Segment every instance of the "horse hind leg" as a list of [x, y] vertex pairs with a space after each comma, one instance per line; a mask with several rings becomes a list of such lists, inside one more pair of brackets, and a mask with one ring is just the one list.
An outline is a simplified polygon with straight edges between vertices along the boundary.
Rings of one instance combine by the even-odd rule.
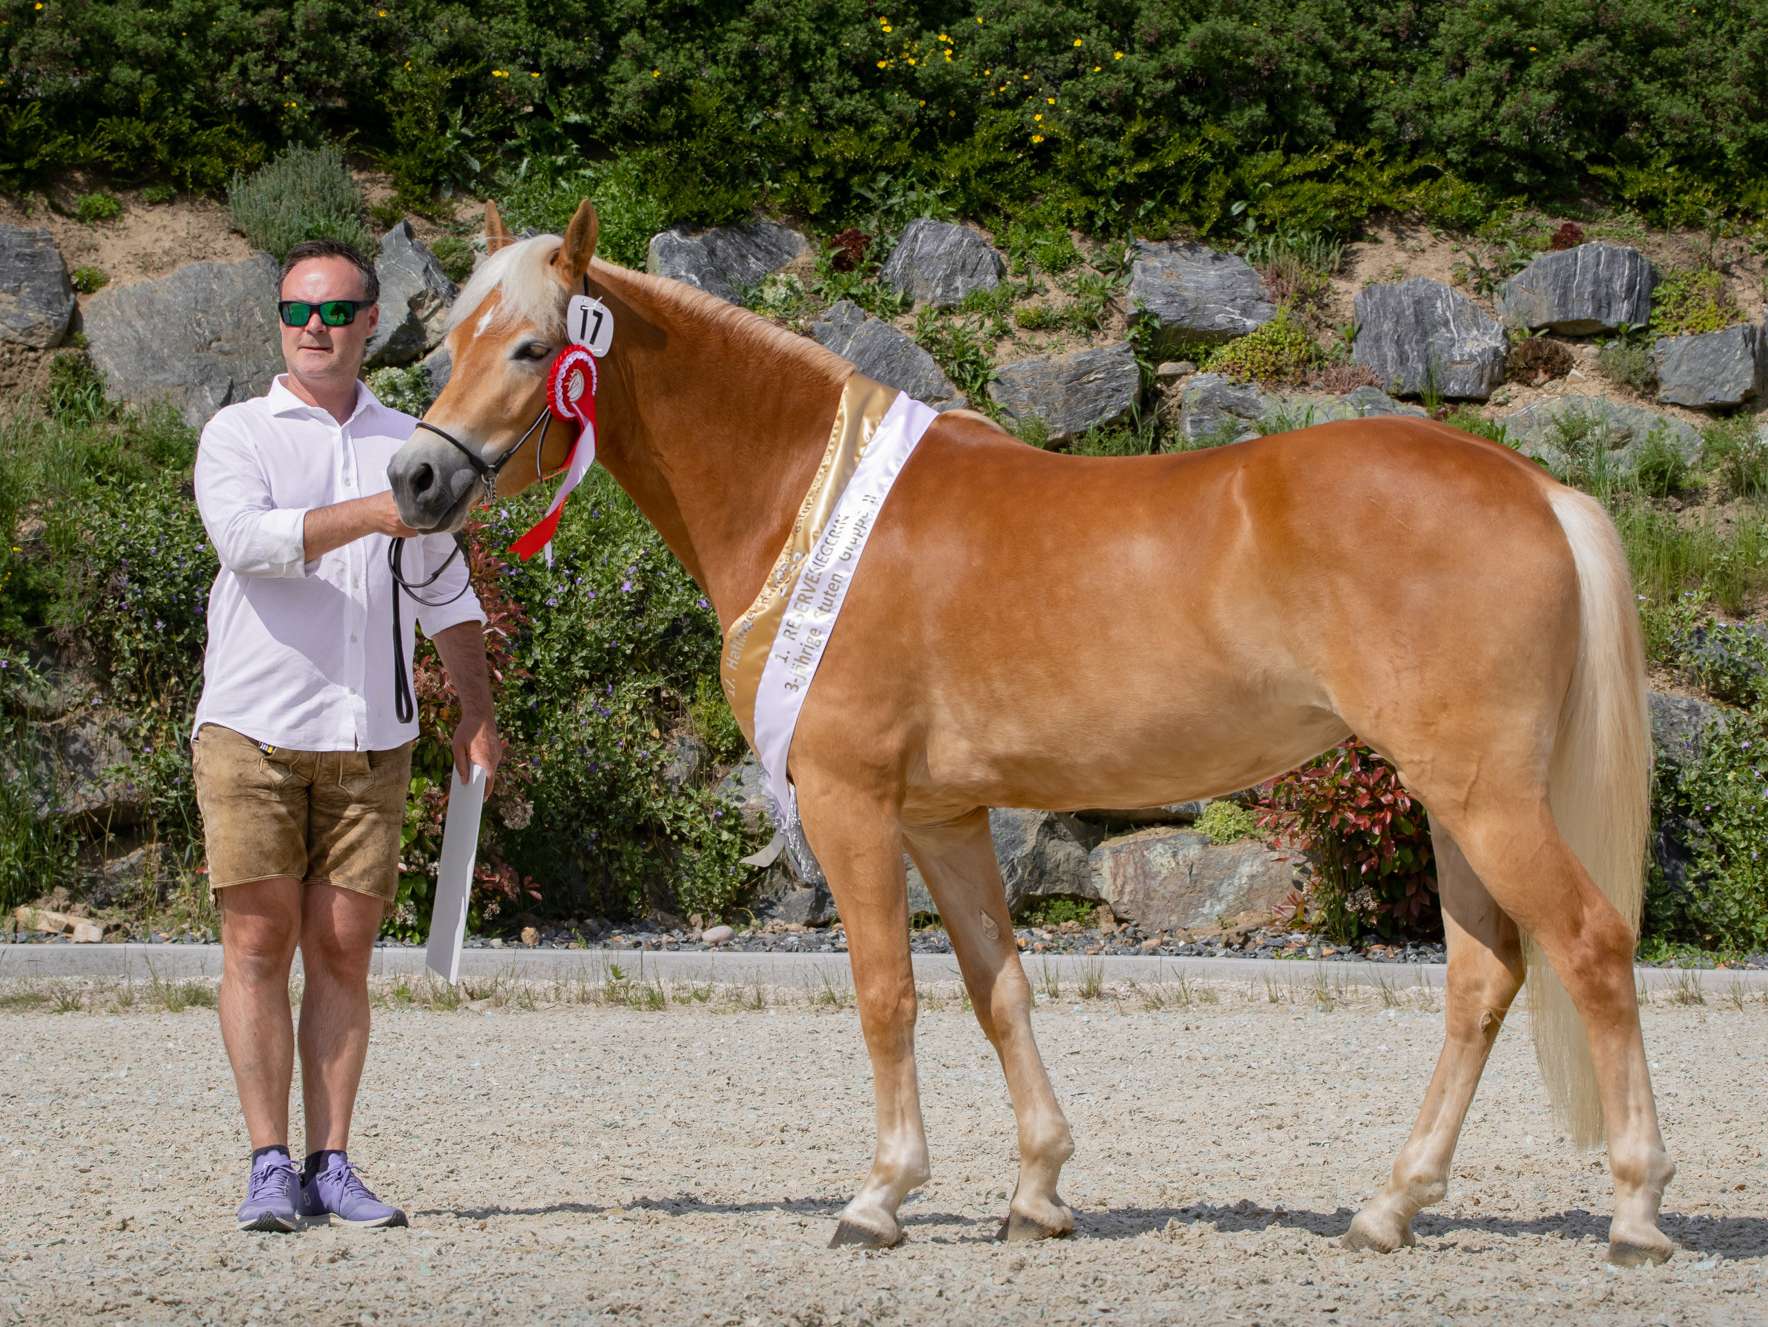
[[1074, 1150], [1070, 1129], [1054, 1095], [1031, 1029], [1032, 994], [1017, 949], [985, 811], [977, 810], [945, 826], [911, 831], [907, 848], [922, 873], [952, 941], [979, 1025], [999, 1055], [1016, 1117], [1021, 1168], [1002, 1233], [1010, 1242], [1066, 1235], [1073, 1230], [1074, 1216], [1057, 1191], [1059, 1172]]
[[1439, 826], [1433, 826], [1432, 837], [1448, 952], [1448, 971], [1445, 986], [1445, 1040], [1413, 1131], [1396, 1158], [1388, 1184], [1358, 1212], [1343, 1240], [1348, 1248], [1389, 1252], [1414, 1242], [1410, 1223], [1419, 1210], [1444, 1198], [1455, 1147], [1488, 1056], [1525, 975], [1520, 936], [1514, 923], [1493, 901], [1451, 836]]

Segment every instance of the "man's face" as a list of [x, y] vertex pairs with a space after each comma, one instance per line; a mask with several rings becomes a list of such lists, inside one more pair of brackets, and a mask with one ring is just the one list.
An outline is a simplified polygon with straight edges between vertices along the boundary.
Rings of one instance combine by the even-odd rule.
[[[319, 385], [333, 386], [357, 380], [365, 355], [366, 343], [378, 322], [378, 310], [372, 305], [358, 310], [352, 323], [337, 327], [324, 326], [316, 308], [303, 327], [294, 328], [281, 324], [281, 342], [287, 368], [294, 377]], [[362, 300], [365, 294], [362, 274], [347, 259], [323, 256], [298, 262], [282, 283], [280, 299], [313, 303], [335, 299]]]

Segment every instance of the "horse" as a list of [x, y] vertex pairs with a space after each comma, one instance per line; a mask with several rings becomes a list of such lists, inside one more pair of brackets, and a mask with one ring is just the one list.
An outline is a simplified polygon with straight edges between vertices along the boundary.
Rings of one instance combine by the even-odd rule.
[[[1343, 1242], [1383, 1253], [1413, 1242], [1413, 1216], [1444, 1197], [1456, 1142], [1494, 1040], [1527, 977], [1540, 1065], [1556, 1110], [1579, 1145], [1606, 1141], [1615, 1194], [1608, 1256], [1621, 1265], [1664, 1261], [1674, 1250], [1657, 1217], [1673, 1168], [1659, 1130], [1631, 968], [1642, 882], [1651, 753], [1641, 631], [1621, 542], [1601, 506], [1503, 446], [1422, 418], [1340, 421], [1210, 450], [1112, 459], [1056, 454], [1022, 444], [980, 413], [951, 411], [928, 426], [881, 509], [790, 741], [789, 770], [802, 826], [845, 924], [862, 1033], [874, 1078], [877, 1142], [868, 1175], [840, 1215], [831, 1243], [887, 1248], [902, 1239], [897, 1207], [931, 1173], [918, 1093], [904, 849], [922, 873], [952, 942], [981, 1029], [998, 1053], [1015, 1113], [1020, 1169], [1001, 1232], [1009, 1241], [1070, 1234], [1075, 1220], [1057, 1185], [1074, 1143], [1032, 1035], [1031, 1002], [990, 837], [987, 808], [1137, 808], [1220, 795], [1272, 778], [1355, 734], [1390, 763], [1429, 813], [1447, 944], [1444, 1042], [1416, 1122], [1385, 1184], [1354, 1216]], [[547, 363], [566, 341], [565, 305], [581, 289], [612, 313], [615, 330], [597, 385], [599, 457], [708, 597], [728, 637], [774, 576], [858, 376], [847, 360], [710, 294], [597, 259], [598, 216], [585, 198], [562, 236], [512, 237], [493, 207], [485, 214], [489, 256], [466, 285], [448, 321], [453, 376], [388, 469], [402, 520], [421, 531], [459, 529], [485, 480], [503, 498], [561, 466], [573, 434], [542, 417]], [[533, 462], [489, 469], [525, 449]]]

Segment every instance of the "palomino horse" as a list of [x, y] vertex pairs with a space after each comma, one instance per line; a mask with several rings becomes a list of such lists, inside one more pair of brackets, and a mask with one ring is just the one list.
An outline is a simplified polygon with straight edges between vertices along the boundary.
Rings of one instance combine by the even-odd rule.
[[[1010, 1239], [1062, 1235], [1074, 1226], [1056, 1180], [1074, 1145], [1031, 1034], [1031, 993], [1016, 949], [984, 808], [1144, 807], [1245, 789], [1357, 734], [1390, 761], [1430, 812], [1448, 942], [1445, 1042], [1416, 1125], [1385, 1186], [1352, 1220], [1347, 1244], [1386, 1251], [1410, 1242], [1413, 1215], [1444, 1195], [1456, 1140], [1494, 1039], [1528, 972], [1536, 1005], [1537, 1051], [1552, 1094], [1580, 1142], [1607, 1136], [1616, 1196], [1609, 1256], [1622, 1263], [1665, 1259], [1674, 1247], [1656, 1226], [1662, 1193], [1674, 1170], [1659, 1133], [1631, 971], [1646, 826], [1649, 741], [1641, 639], [1622, 547], [1600, 507], [1504, 448], [1422, 419], [1341, 421], [1204, 453], [1085, 459], [1025, 447], [980, 416], [959, 412], [933, 423], [889, 494], [798, 722], [789, 762], [804, 827], [846, 925], [861, 1022], [875, 1077], [877, 1146], [868, 1178], [841, 1215], [834, 1242], [889, 1246], [901, 1238], [897, 1206], [929, 1173], [913, 1046], [916, 1014], [902, 850], [919, 865], [950, 935], [982, 1029], [999, 1053], [1016, 1115], [1021, 1168], [1004, 1230]], [[453, 378], [425, 418], [477, 452], [477, 465], [436, 433], [417, 432], [388, 470], [403, 519], [420, 530], [459, 528], [478, 492], [477, 471], [521, 445], [542, 453], [497, 477], [501, 496], [557, 465], [569, 441], [555, 428], [526, 443], [571, 294], [585, 287], [613, 313], [616, 334], [601, 371], [599, 456], [710, 598], [727, 633], [759, 595], [818, 471], [853, 366], [814, 344], [685, 285], [594, 260], [597, 216], [585, 200], [564, 236], [515, 240], [488, 210], [489, 259], [467, 285], [452, 317]]]

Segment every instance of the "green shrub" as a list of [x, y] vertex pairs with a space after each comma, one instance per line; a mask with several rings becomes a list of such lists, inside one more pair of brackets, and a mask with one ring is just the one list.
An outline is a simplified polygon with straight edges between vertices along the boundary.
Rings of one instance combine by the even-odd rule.
[[474, 269], [474, 250], [470, 239], [459, 234], [445, 233], [436, 237], [429, 247], [447, 277], [458, 285], [464, 284]]
[[308, 240], [331, 239], [347, 243], [370, 260], [375, 252], [372, 234], [363, 220], [364, 198], [336, 148], [290, 147], [250, 175], [236, 172], [228, 189], [228, 201], [234, 224], [254, 248], [267, 251], [280, 263], [295, 245]]
[[1225, 343], [1213, 352], [1201, 366], [1205, 372], [1222, 373], [1238, 381], [1252, 381], [1277, 385], [1299, 383], [1321, 359], [1319, 348], [1305, 330], [1292, 321], [1283, 310], [1277, 316], [1253, 332]]
[[1708, 424], [1703, 430], [1703, 462], [1718, 480], [1721, 491], [1727, 498], [1760, 498], [1768, 495], [1768, 432], [1759, 431], [1749, 417], [1740, 416]]
[[1768, 723], [1760, 711], [1729, 716], [1723, 723], [1708, 725], [1696, 756], [1687, 760], [1661, 762], [1657, 770], [1654, 802], [1659, 823], [1686, 847], [1688, 860], [1669, 873], [1655, 866], [1647, 890], [1643, 931], [1661, 942], [1692, 944], [1724, 954], [1759, 953], [1768, 948], [1768, 760]]
[[1719, 331], [1742, 319], [1742, 314], [1728, 294], [1722, 273], [1712, 268], [1674, 270], [1664, 275], [1653, 290], [1651, 328], [1656, 335], [1666, 337]]
[[1650, 347], [1632, 338], [1618, 337], [1601, 344], [1596, 357], [1596, 368], [1611, 383], [1629, 388], [1642, 394], [1648, 394], [1655, 388], [1656, 374]]
[[1029, 331], [1049, 331], [1064, 326], [1064, 318], [1062, 313], [1048, 305], [1040, 304], [1027, 304], [1015, 308], [1013, 314], [1014, 324], [1021, 329]]
[[108, 283], [108, 275], [99, 268], [91, 266], [79, 266], [70, 275], [70, 280], [75, 290], [85, 294], [94, 293]]
[[1154, 415], [1136, 417], [1131, 422], [1094, 428], [1072, 441], [1067, 448], [1072, 454], [1092, 456], [1126, 456], [1150, 454], [1158, 449]]
[[1690, 467], [1682, 452], [1669, 440], [1664, 431], [1654, 428], [1648, 435], [1633, 462], [1632, 482], [1638, 491], [1652, 498], [1662, 499], [1688, 491], [1690, 484]]
[[1353, 739], [1267, 785], [1257, 810], [1260, 829], [1308, 855], [1314, 867], [1298, 910], [1304, 924], [1343, 944], [1371, 936], [1392, 939], [1441, 935], [1433, 855], [1425, 809], [1414, 801], [1386, 761]]
[[1022, 904], [1016, 920], [1020, 925], [1047, 929], [1071, 925], [1091, 926], [1096, 922], [1102, 905], [1096, 900], [1066, 895], [1034, 896]]
[[596, 209], [599, 224], [597, 254], [605, 260], [639, 270], [645, 269], [650, 238], [677, 220], [657, 195], [658, 182], [669, 177], [669, 165], [659, 153], [638, 153], [587, 168], [574, 163], [558, 172], [536, 165], [526, 174], [513, 174], [504, 181], [498, 193], [500, 209], [510, 227], [562, 235], [583, 199], [588, 198]]
[[141, 200], [147, 204], [156, 206], [163, 205], [173, 202], [177, 195], [177, 191], [172, 185], [165, 183], [156, 183], [144, 187], [140, 193]]
[[364, 379], [367, 386], [384, 405], [411, 415], [421, 417], [433, 402], [435, 394], [432, 390], [428, 372], [421, 363], [405, 366], [391, 366], [371, 371]]
[[115, 220], [123, 214], [123, 204], [115, 197], [107, 193], [95, 192], [82, 195], [76, 201], [74, 207], [76, 217], [81, 221], [89, 224]]
[[1506, 426], [1499, 422], [1488, 419], [1473, 407], [1459, 406], [1450, 411], [1443, 422], [1462, 431], [1497, 442], [1514, 449], [1518, 444], [1509, 434]]
[[1667, 604], [1684, 591], [1695, 590], [1707, 596], [1721, 612], [1737, 615], [1768, 586], [1768, 523], [1758, 514], [1749, 514], [1724, 527], [1708, 519], [1679, 521], [1676, 516], [1636, 499], [1616, 502], [1610, 509], [1628, 556], [1636, 590], [1650, 601]]
[[1259, 827], [1257, 814], [1249, 808], [1230, 801], [1210, 801], [1195, 821], [1195, 828], [1216, 844], [1224, 844], [1257, 836]]
[[[0, 709], [0, 823], [0, 909], [6, 912], [43, 894], [47, 882], [71, 880], [77, 865], [77, 842], [58, 816], [42, 813], [54, 805], [56, 794], [54, 773], [39, 743], [23, 720]], [[0, 650], [0, 665], [9, 670], [24, 667], [23, 661]]]

